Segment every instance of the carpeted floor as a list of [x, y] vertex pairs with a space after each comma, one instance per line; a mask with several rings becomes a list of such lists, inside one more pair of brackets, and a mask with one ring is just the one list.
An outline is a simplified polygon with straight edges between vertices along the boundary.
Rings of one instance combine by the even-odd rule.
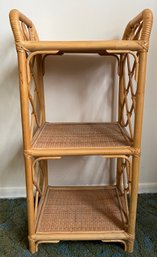
[[39, 246], [39, 251], [33, 255], [31, 255], [27, 248], [27, 232], [26, 209], [26, 204], [25, 199], [17, 199], [11, 200], [1, 199], [0, 202], [0, 257], [31, 257], [29, 256], [38, 257], [97, 257], [123, 257], [127, 256], [134, 257], [157, 257], [157, 194], [143, 194], [139, 195], [138, 204], [137, 223], [136, 230], [136, 236], [135, 249], [133, 254], [128, 254], [123, 251], [123, 247], [119, 244], [113, 243], [104, 243], [97, 241], [71, 242], [61, 242], [58, 244], [43, 244]]

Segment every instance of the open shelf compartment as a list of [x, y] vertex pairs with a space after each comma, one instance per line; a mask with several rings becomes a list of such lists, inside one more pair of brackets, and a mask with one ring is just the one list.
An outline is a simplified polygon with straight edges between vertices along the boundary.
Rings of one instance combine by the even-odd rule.
[[126, 229], [127, 231], [127, 218], [125, 206], [125, 201], [123, 196], [120, 196], [115, 186], [99, 187], [78, 187], [48, 187], [44, 202], [40, 211], [36, 228], [36, 235], [43, 235], [47, 234], [51, 235], [53, 239], [61, 240], [66, 239], [74, 240], [79, 238], [83, 240], [86, 239], [101, 239], [101, 240], [105, 239], [105, 234], [108, 234], [108, 239], [113, 238], [114, 233], [118, 234], [119, 231], [122, 239], [122, 232], [124, 232], [124, 240], [127, 236]]

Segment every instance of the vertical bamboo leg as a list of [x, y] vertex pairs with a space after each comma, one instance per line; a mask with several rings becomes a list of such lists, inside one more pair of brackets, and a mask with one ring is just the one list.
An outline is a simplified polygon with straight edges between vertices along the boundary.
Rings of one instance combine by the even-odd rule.
[[36, 251], [36, 246], [35, 241], [31, 239], [28, 237], [29, 243], [29, 250], [32, 254], [36, 252], [37, 250]]
[[40, 55], [38, 55], [36, 56], [37, 60], [37, 76], [39, 91], [40, 103], [41, 107], [40, 105], [40, 110], [42, 117], [42, 121], [45, 122], [46, 118], [45, 108], [45, 104], [44, 89], [43, 73], [42, 60], [42, 56]]
[[[123, 56], [120, 57], [119, 70], [119, 93], [118, 110], [118, 122], [120, 125], [122, 121], [122, 117], [123, 115], [122, 110], [124, 95], [124, 79], [123, 75], [124, 63]], [[121, 172], [122, 164], [122, 160], [123, 159], [119, 158], [117, 160], [117, 168], [116, 181], [116, 185], [119, 189], [121, 187], [120, 182], [121, 184]]]
[[47, 185], [48, 187], [48, 161], [46, 159], [44, 162], [45, 172], [46, 187]]
[[127, 248], [128, 252], [133, 252], [134, 244], [135, 231], [136, 215], [137, 205], [138, 187], [138, 179], [139, 175], [140, 157], [138, 156], [134, 156], [133, 159], [133, 167], [132, 178], [131, 193], [130, 202], [129, 221], [128, 232], [130, 236], [130, 240], [128, 242], [128, 246]]
[[47, 188], [48, 184], [48, 167], [47, 160], [42, 160], [41, 162], [42, 168], [44, 172], [44, 177], [45, 185]]
[[32, 254], [33, 253], [37, 250], [36, 249], [35, 242], [31, 239], [32, 237], [35, 233], [35, 224], [34, 207], [34, 200], [33, 189], [32, 172], [32, 162], [29, 156], [25, 156], [25, 167], [26, 185], [27, 203], [27, 207], [28, 225], [28, 232], [29, 248]]
[[[146, 61], [147, 53], [144, 51], [139, 54], [139, 69], [138, 84], [136, 96], [136, 113], [135, 118], [134, 139], [134, 148], [139, 151], [140, 151], [141, 140], [142, 126], [143, 109], [144, 101], [144, 91], [146, 68]], [[129, 221], [128, 232], [130, 236], [130, 240], [128, 243], [128, 251], [131, 252], [133, 251], [134, 242], [135, 230], [136, 214], [137, 204], [138, 184], [139, 171], [140, 163], [140, 157], [139, 155], [135, 155], [134, 157], [133, 155], [132, 178], [131, 193], [130, 204], [129, 217]]]
[[116, 184], [117, 188], [119, 188], [120, 190], [121, 186], [121, 172], [122, 164], [122, 160], [123, 159], [119, 158], [117, 160], [117, 169], [116, 180]]
[[[41, 55], [37, 55], [36, 57], [37, 61], [37, 76], [39, 91], [40, 103], [41, 107], [40, 105], [40, 110], [42, 117], [42, 122], [44, 123], [46, 119], [45, 108], [44, 90], [43, 71], [42, 61], [42, 57]], [[47, 188], [48, 184], [48, 169], [47, 160], [42, 160], [41, 162], [42, 168], [44, 172], [45, 185]]]
[[[19, 51], [18, 53], [19, 67], [19, 72], [20, 92], [21, 114], [22, 123], [23, 139], [23, 149], [26, 150], [30, 148], [30, 133], [29, 114], [29, 110], [28, 89], [27, 73], [26, 66], [26, 55], [24, 51]], [[32, 253], [36, 251], [35, 243], [32, 239], [32, 237], [35, 233], [35, 226], [34, 205], [33, 185], [32, 176], [32, 161], [30, 157], [26, 155], [24, 156], [25, 164], [25, 170], [26, 184], [27, 204], [28, 225], [28, 232], [29, 248]]]

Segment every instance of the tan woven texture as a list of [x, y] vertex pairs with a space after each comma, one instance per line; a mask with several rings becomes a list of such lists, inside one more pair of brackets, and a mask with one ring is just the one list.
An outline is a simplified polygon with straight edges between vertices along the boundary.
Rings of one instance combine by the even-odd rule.
[[34, 138], [34, 141], [32, 147], [35, 148], [49, 148], [47, 149], [56, 148], [67, 148], [100, 147], [100, 148], [107, 147], [116, 147], [126, 146], [126, 147], [131, 145], [128, 139], [127, 139], [125, 131], [119, 125], [115, 123], [81, 123], [83, 124], [77, 123], [64, 123], [60, 124], [54, 123], [45, 123], [43, 127], [38, 131]]
[[38, 223], [37, 232], [73, 232], [106, 231], [111, 231], [124, 230], [124, 225], [117, 196], [116, 190], [112, 188], [110, 189], [96, 189], [80, 190], [75, 189], [71, 190], [65, 189], [54, 189], [50, 188], [48, 192], [46, 200]]

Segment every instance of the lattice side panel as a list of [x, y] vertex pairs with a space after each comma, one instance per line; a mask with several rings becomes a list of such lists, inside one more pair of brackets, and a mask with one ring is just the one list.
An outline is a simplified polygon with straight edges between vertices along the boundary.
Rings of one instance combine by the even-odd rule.
[[123, 216], [124, 214], [126, 221], [127, 219], [127, 226], [128, 224], [129, 215], [128, 200], [128, 195], [130, 198], [131, 193], [131, 189], [132, 173], [132, 161], [131, 157], [127, 157], [119, 159], [120, 163], [120, 169], [118, 174], [117, 175], [117, 188], [119, 195], [119, 196], [123, 196], [125, 200], [125, 206], [124, 203], [121, 203], [121, 205], [123, 205], [121, 209], [123, 210]]
[[[122, 96], [121, 107], [120, 122], [121, 126], [125, 127], [132, 142], [134, 141], [134, 124], [136, 112], [136, 99], [138, 75], [138, 61], [139, 63], [138, 53], [129, 51], [131, 52], [130, 53], [122, 54], [121, 59], [121, 71], [120, 76], [122, 77], [122, 81], [121, 86], [122, 87], [121, 92]], [[125, 40], [140, 40], [143, 27], [143, 22], [142, 20], [132, 25], [130, 25], [125, 32], [123, 38]]]
[[44, 120], [44, 110], [42, 104], [42, 95], [40, 87], [41, 85], [39, 80], [38, 67], [38, 62], [37, 57], [33, 57], [30, 62], [28, 68], [28, 79], [29, 83], [28, 92], [29, 103], [30, 117], [30, 132], [31, 138], [32, 140], [33, 136], [38, 128], [40, 128]]
[[37, 219], [37, 218], [42, 197], [44, 197], [46, 192], [47, 184], [47, 177], [46, 164], [44, 160], [39, 160], [37, 159], [33, 161], [32, 170], [32, 177], [34, 188], [34, 205], [35, 215], [35, 219]]
[[121, 126], [126, 128], [129, 137], [132, 142], [134, 141], [134, 124], [136, 112], [136, 99], [137, 87], [138, 67], [138, 57], [137, 55], [125, 54], [122, 58], [122, 72], [121, 77], [122, 75], [122, 81], [121, 85], [122, 89], [121, 90], [122, 94], [121, 109], [120, 120], [120, 124]]
[[[42, 95], [41, 94], [39, 76], [39, 57], [37, 56], [33, 56], [33, 57], [29, 59], [29, 54], [27, 52], [27, 69], [28, 89], [29, 106], [30, 114], [30, 130], [31, 140], [33, 136], [37, 129], [41, 127], [43, 120], [43, 112], [41, 102]], [[20, 22], [21, 35], [24, 41], [37, 41], [39, 40], [35, 27], [31, 21], [27, 22], [21, 21]]]

